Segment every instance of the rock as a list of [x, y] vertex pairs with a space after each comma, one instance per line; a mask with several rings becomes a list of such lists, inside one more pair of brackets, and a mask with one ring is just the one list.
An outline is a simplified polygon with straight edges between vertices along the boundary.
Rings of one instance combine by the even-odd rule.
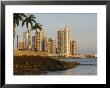
[[66, 62], [53, 59], [52, 59], [48, 57], [34, 56], [14, 56], [14, 74], [17, 75], [28, 75], [26, 74], [30, 75], [34, 75], [39, 74], [43, 71], [60, 71], [72, 68], [80, 64], [81, 63], [75, 62]]

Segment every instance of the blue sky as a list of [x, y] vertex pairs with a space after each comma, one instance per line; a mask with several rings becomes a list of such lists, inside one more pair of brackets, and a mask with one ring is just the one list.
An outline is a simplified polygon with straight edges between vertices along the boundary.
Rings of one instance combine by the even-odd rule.
[[[97, 14], [95, 13], [45, 13], [41, 14], [39, 13], [35, 13], [36, 21], [43, 25], [43, 29], [45, 30], [46, 34], [46, 35], [48, 38], [52, 38], [56, 39], [57, 35], [57, 30], [63, 30], [63, 29], [67, 24], [71, 29], [71, 40], [73, 40], [77, 41], [77, 53], [89, 53], [96, 54], [97, 52]], [[27, 30], [25, 26], [22, 29], [21, 25], [16, 28], [16, 35], [17, 33], [19, 37], [19, 41], [22, 41], [23, 31], [26, 31]], [[31, 35], [34, 35], [34, 31], [33, 32], [32, 30]], [[16, 37], [15, 40], [15, 45], [14, 45], [16, 48]]]

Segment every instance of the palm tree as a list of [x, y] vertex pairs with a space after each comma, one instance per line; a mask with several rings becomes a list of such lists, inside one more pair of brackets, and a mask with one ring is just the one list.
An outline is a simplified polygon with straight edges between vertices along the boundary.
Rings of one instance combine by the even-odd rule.
[[29, 32], [28, 26], [29, 28], [29, 24], [31, 24], [31, 28], [32, 28], [34, 23], [36, 23], [35, 18], [35, 16], [33, 15], [29, 15], [29, 13], [23, 21], [22, 24], [23, 27], [25, 23], [28, 30]]
[[[30, 15], [28, 14], [25, 18], [22, 23], [22, 28], [24, 25], [25, 24], [26, 24], [27, 30], [28, 34], [29, 32], [29, 23], [31, 26], [31, 30], [34, 24], [36, 24], [35, 17], [34, 15]], [[30, 35], [28, 35], [28, 43], [30, 42]], [[29, 48], [29, 43], [28, 45], [27, 43], [27, 48]]]
[[26, 17], [26, 15], [22, 13], [14, 13], [13, 16], [13, 42], [14, 44], [15, 33], [15, 29], [18, 25], [19, 26], [20, 21], [23, 21], [23, 17]]
[[[38, 28], [41, 32], [42, 28], [42, 25], [40, 23], [36, 23], [32, 28], [32, 30], [36, 30], [35, 35], [35, 37], [38, 31], [37, 32]], [[40, 49], [35, 48], [35, 51]], [[43, 42], [44, 42], [44, 41], [43, 40]]]
[[32, 28], [32, 30], [36, 30], [37, 33], [37, 29], [40, 29], [41, 32], [42, 28], [42, 25], [39, 23], [35, 23], [35, 24]]

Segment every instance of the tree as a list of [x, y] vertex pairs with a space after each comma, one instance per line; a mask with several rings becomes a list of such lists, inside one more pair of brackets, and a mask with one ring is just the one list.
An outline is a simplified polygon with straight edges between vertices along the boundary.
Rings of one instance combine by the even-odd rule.
[[23, 17], [26, 17], [26, 15], [22, 13], [14, 13], [13, 16], [13, 42], [14, 44], [15, 33], [15, 29], [18, 25], [19, 26], [20, 21], [23, 21]]
[[37, 33], [37, 29], [40, 29], [41, 32], [42, 28], [42, 25], [40, 23], [36, 23], [32, 28], [32, 30], [36, 30]]
[[28, 14], [25, 18], [22, 23], [22, 27], [23, 27], [25, 23], [28, 31], [30, 30], [28, 28], [30, 23], [31, 27], [32, 28], [35, 23], [36, 23], [34, 15], [30, 15]]
[[[29, 23], [31, 26], [31, 30], [34, 24], [36, 24], [35, 17], [34, 15], [30, 15], [28, 14], [25, 18], [22, 23], [22, 27], [23, 27], [25, 23], [26, 25], [28, 34], [29, 33], [30, 33], [29, 30]], [[30, 38], [30, 34], [28, 36], [28, 41], [27, 48], [29, 49]]]

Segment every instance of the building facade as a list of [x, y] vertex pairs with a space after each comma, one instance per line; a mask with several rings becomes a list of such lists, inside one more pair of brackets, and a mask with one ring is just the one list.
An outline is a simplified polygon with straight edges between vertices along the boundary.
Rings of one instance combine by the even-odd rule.
[[36, 49], [35, 48], [35, 36], [32, 36], [32, 50]]
[[64, 31], [57, 31], [57, 53], [64, 53]]
[[67, 25], [64, 29], [64, 51], [66, 55], [69, 55], [70, 53], [70, 29]]
[[56, 52], [55, 44], [55, 40], [54, 40], [51, 38], [49, 38], [47, 44], [48, 55], [49, 54], [55, 54]]
[[46, 51], [47, 47], [46, 49], [47, 44], [45, 43], [47, 43], [47, 39], [43, 30], [39, 31], [38, 30], [35, 34], [35, 49], [38, 51]]
[[18, 48], [18, 41], [19, 43], [18, 38], [18, 34], [17, 37], [17, 50]]
[[63, 31], [57, 31], [57, 53], [59, 54], [68, 56], [70, 53], [70, 28], [66, 26]]
[[77, 46], [76, 41], [71, 41], [70, 44], [70, 51], [71, 55], [75, 55], [76, 53]]
[[25, 49], [29, 49], [29, 30], [28, 32], [24, 32], [23, 35], [24, 48]]

